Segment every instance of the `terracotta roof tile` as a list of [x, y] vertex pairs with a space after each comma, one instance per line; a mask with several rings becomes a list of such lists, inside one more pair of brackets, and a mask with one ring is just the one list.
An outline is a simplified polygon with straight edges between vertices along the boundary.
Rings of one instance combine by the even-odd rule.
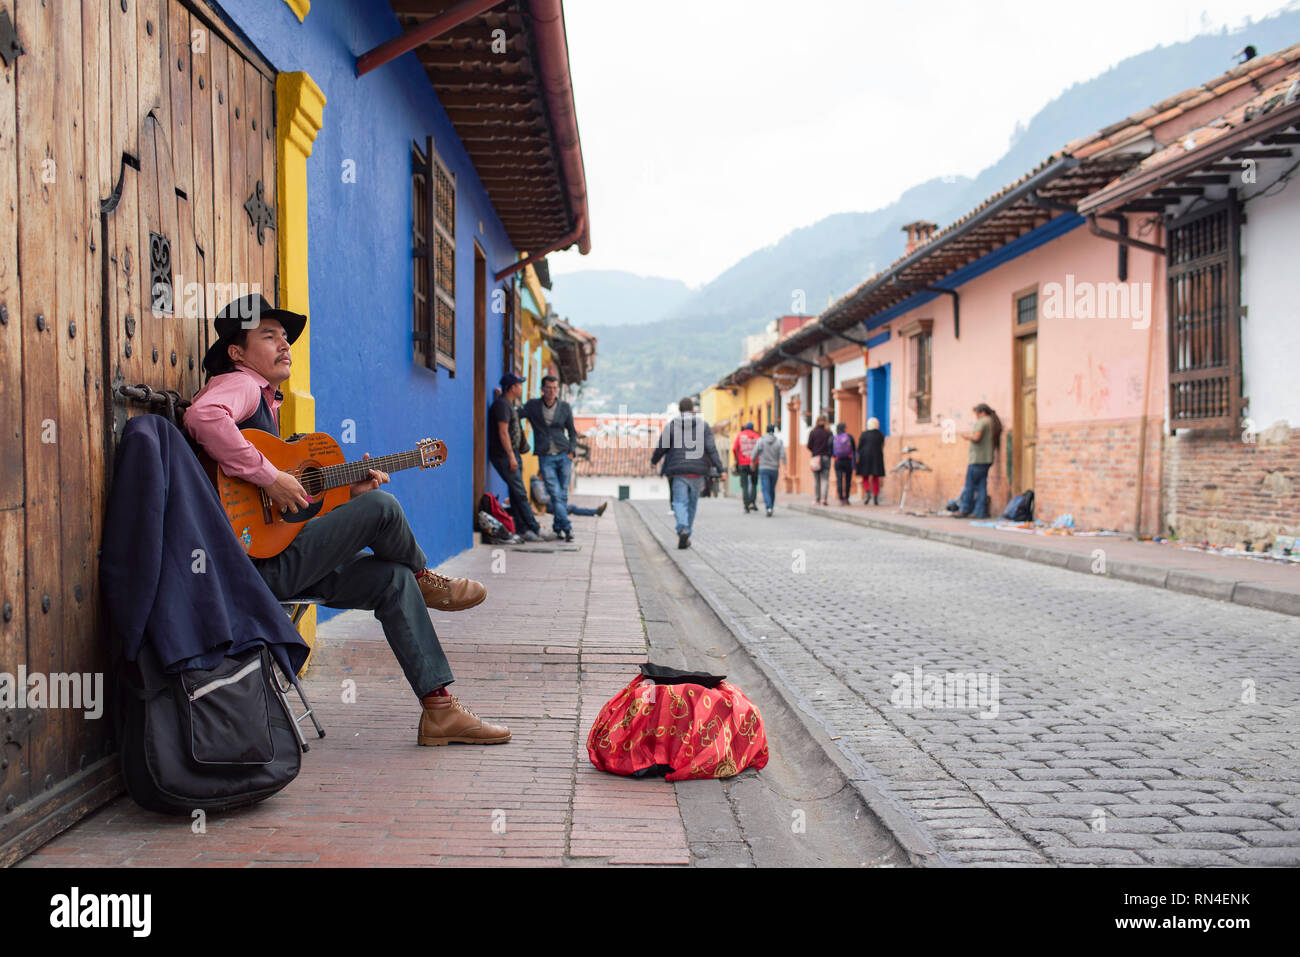
[[1177, 141], [1154, 153], [1113, 181], [1106, 188], [1151, 170], [1188, 153], [1187, 142], [1192, 142], [1192, 149], [1197, 149], [1229, 133], [1245, 124], [1267, 115], [1284, 104], [1286, 95], [1292, 85], [1300, 80], [1300, 69], [1287, 75], [1251, 99], [1185, 135]]
[[[658, 466], [651, 466], [652, 446], [634, 438], [626, 438], [620, 443], [614, 438], [590, 436], [585, 439], [590, 449], [590, 458], [575, 461], [575, 473], [580, 476], [653, 477], [659, 475]], [[598, 445], [598, 441], [609, 444], [605, 447]]]
[[[992, 194], [965, 215], [933, 234], [929, 239], [898, 258], [886, 268], [860, 283], [822, 312], [823, 317], [851, 308], [852, 304], [907, 259], [925, 251], [982, 214], [989, 208], [1050, 166], [1067, 157], [1079, 161], [1079, 166], [1063, 173], [1041, 189], [1047, 199], [1056, 196], [1074, 202], [1102, 188], [1095, 184], [1099, 176], [1114, 179], [1136, 166], [1136, 157], [1126, 155], [1107, 157], [1099, 156], [1110, 148], [1138, 138], [1155, 127], [1249, 81], [1282, 65], [1300, 62], [1300, 42], [1277, 53], [1249, 61], [1208, 82], [1180, 92], [1089, 135], [1074, 140], [1023, 175]], [[781, 342], [793, 337], [802, 338], [803, 328], [782, 336]], [[888, 307], [878, 303], [869, 307], [873, 312]]]

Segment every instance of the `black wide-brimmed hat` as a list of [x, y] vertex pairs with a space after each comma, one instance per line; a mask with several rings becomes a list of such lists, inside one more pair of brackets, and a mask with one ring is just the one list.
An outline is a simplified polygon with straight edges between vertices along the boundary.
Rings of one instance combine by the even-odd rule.
[[250, 294], [231, 301], [220, 312], [213, 322], [218, 336], [204, 355], [203, 366], [210, 376], [218, 375], [232, 370], [235, 366], [228, 353], [228, 348], [239, 331], [255, 329], [262, 319], [278, 320], [284, 329], [287, 340], [291, 345], [300, 336], [306, 325], [306, 316], [289, 311], [275, 308], [260, 294]]

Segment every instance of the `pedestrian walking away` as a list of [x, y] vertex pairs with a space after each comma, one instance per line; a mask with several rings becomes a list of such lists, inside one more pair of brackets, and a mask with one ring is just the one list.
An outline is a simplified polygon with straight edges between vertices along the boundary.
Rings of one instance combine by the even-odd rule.
[[688, 548], [698, 502], [706, 476], [715, 468], [720, 474], [723, 470], [712, 431], [708, 424], [694, 413], [694, 401], [688, 397], [678, 401], [679, 416], [671, 421], [661, 434], [658, 445], [652, 454], [651, 465], [664, 461], [663, 472], [671, 481], [671, 499], [678, 537], [678, 548]]
[[[510, 739], [509, 729], [483, 722], [446, 691], [454, 677], [427, 610], [458, 611], [480, 604], [487, 596], [483, 584], [465, 579], [449, 579], [431, 572], [397, 499], [378, 487], [390, 480], [385, 472], [371, 468], [364, 479], [350, 486], [350, 501], [307, 521], [290, 545], [275, 556], [249, 559], [278, 600], [311, 593], [329, 607], [373, 611], [412, 689], [423, 705], [416, 740], [421, 745], [504, 743]], [[258, 429], [279, 436], [278, 410], [284, 398], [278, 387], [290, 377], [291, 345], [305, 329], [305, 316], [272, 308], [262, 295], [253, 295], [229, 303], [213, 323], [218, 336], [202, 361], [209, 378], [184, 415], [184, 428], [227, 475], [258, 485], [275, 508], [287, 513], [309, 508], [313, 504], [297, 477], [277, 469], [239, 430]]]
[[494, 401], [489, 409], [488, 438], [489, 460], [508, 488], [510, 510], [518, 533], [527, 543], [541, 540], [540, 527], [532, 511], [522, 477], [522, 469], [519, 457], [526, 448], [519, 417], [514, 403], [522, 396], [523, 378], [508, 372], [500, 379], [501, 393]]
[[553, 519], [553, 530], [557, 538], [574, 541], [567, 500], [577, 443], [577, 434], [570, 404], [558, 398], [559, 384], [557, 377], [548, 375], [542, 378], [542, 397], [529, 400], [523, 407], [523, 414], [533, 428], [534, 452], [538, 458], [538, 469], [545, 486]]
[[884, 436], [879, 426], [879, 420], [875, 417], [870, 417], [858, 440], [856, 467], [857, 474], [862, 478], [864, 505], [871, 504], [878, 505], [881, 480], [885, 473], [883, 450]]
[[814, 477], [814, 504], [828, 505], [829, 488], [833, 455], [831, 433], [827, 427], [827, 418], [822, 416], [817, 419], [814, 427], [810, 433], [806, 445], [811, 457], [811, 467]]
[[734, 469], [741, 482], [743, 505], [746, 514], [751, 511], [757, 511], [756, 496], [758, 476], [753, 457], [753, 449], [760, 439], [759, 433], [755, 431], [753, 422], [747, 422], [733, 443], [732, 450]]
[[958, 517], [974, 517], [980, 519], [989, 517], [987, 486], [988, 475], [997, 453], [1002, 432], [1002, 425], [996, 413], [987, 404], [979, 403], [972, 410], [977, 417], [976, 425], [973, 432], [961, 434], [970, 444], [968, 464], [964, 486], [960, 496]]
[[836, 425], [836, 432], [832, 444], [838, 496], [841, 505], [846, 506], [850, 504], [856, 452], [856, 442], [848, 432], [846, 423], [841, 422]]
[[777, 435], [775, 424], [769, 424], [766, 433], [755, 445], [753, 454], [764, 499], [767, 517], [772, 517], [775, 503], [776, 487], [780, 465], [787, 460], [783, 443]]

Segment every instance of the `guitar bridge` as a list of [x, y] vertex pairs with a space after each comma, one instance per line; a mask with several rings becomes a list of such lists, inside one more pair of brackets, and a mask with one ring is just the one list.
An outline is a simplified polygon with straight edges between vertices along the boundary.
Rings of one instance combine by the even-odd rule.
[[264, 489], [259, 489], [259, 495], [262, 503], [262, 507], [264, 523], [268, 525], [273, 524], [275, 518], [275, 514], [272, 502]]

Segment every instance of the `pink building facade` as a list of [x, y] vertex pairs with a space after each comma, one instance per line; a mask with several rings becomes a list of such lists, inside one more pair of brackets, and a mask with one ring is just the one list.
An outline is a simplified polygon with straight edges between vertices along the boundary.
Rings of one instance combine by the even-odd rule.
[[[1300, 133], [1287, 110], [1300, 110], [1300, 45], [1258, 58], [1072, 143], [941, 231], [925, 221], [908, 223], [905, 255], [726, 378], [767, 374], [782, 388], [784, 439], [801, 446], [812, 418], [826, 410], [856, 433], [871, 414], [883, 421], [887, 471], [909, 456], [929, 467], [910, 474], [908, 509], [939, 510], [962, 489], [976, 403], [996, 409], [1005, 430], [989, 480], [990, 511], [998, 515], [1011, 496], [1033, 488], [1040, 520], [1072, 518], [1076, 527], [1260, 544], [1299, 531], [1300, 475], [1288, 422], [1273, 417], [1300, 414], [1293, 401], [1296, 349], [1287, 357], [1266, 345], [1296, 339], [1294, 318], [1284, 321], [1284, 278], [1275, 258], [1293, 256], [1300, 237], [1283, 201], [1264, 193], [1255, 204], [1259, 242], [1243, 271], [1237, 251], [1212, 309], [1201, 290], [1188, 293], [1171, 235], [1200, 202], [1226, 202], [1225, 161], [1261, 156], [1261, 174], [1280, 181]], [[1182, 180], [1159, 172], [1197, 144], [1243, 125], [1271, 110], [1268, 139], [1203, 149]], [[1241, 325], [1237, 285], [1244, 277], [1246, 294], [1268, 309], [1268, 333]], [[1211, 393], [1223, 399], [1213, 418], [1188, 419], [1187, 398]], [[1243, 443], [1233, 434], [1255, 425], [1240, 414], [1259, 409], [1262, 443]], [[791, 491], [810, 488], [805, 461], [792, 461]], [[890, 472], [881, 499], [897, 503], [903, 479]], [[1190, 341], [1192, 324], [1201, 340], [1217, 329], [1214, 348]]]

